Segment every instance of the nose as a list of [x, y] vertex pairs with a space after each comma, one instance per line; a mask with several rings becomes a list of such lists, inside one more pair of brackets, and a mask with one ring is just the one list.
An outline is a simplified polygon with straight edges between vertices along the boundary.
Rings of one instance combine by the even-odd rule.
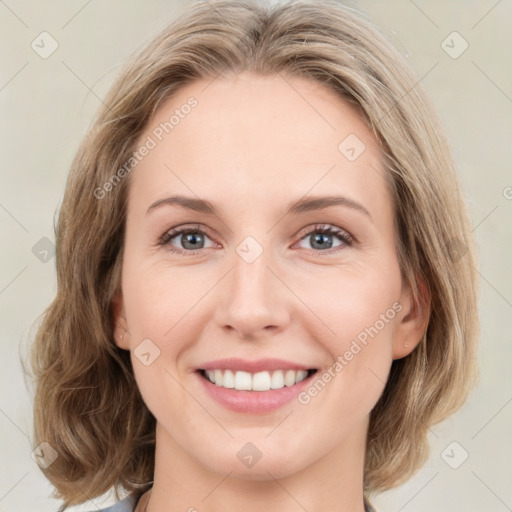
[[235, 332], [242, 339], [254, 341], [272, 335], [285, 329], [290, 320], [290, 293], [278, 275], [271, 260], [267, 255], [270, 251], [265, 250], [258, 258], [250, 263], [246, 261], [235, 252], [233, 256], [233, 267], [224, 279], [225, 283], [220, 292], [220, 297], [215, 315], [217, 324], [224, 330]]

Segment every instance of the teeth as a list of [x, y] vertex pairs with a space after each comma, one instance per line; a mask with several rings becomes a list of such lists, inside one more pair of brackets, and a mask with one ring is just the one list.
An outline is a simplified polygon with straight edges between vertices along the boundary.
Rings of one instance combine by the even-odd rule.
[[[241, 371], [237, 371], [235, 374], [234, 383], [235, 389], [240, 390], [251, 390], [252, 386], [252, 381], [251, 374], [247, 372]], [[222, 386], [222, 380], [219, 385], [216, 383], [220, 381], [218, 381], [216, 377], [215, 382], [216, 385]]]
[[295, 381], [295, 383], [301, 382], [303, 380], [308, 376], [308, 371], [304, 370], [298, 370], [297, 373]]
[[214, 370], [205, 370], [206, 377], [215, 385], [231, 389], [255, 391], [267, 391], [271, 389], [280, 389], [284, 387], [289, 387], [304, 380], [308, 375], [307, 370], [277, 370], [272, 372], [264, 371], [252, 374], [248, 372], [242, 371], [222, 370], [216, 369]]
[[271, 389], [279, 389], [283, 387], [284, 387], [284, 379], [283, 372], [281, 371], [274, 371], [272, 375], [271, 382]]
[[[222, 384], [224, 388], [234, 388], [235, 386], [235, 381], [234, 374], [231, 370], [227, 370], [224, 372]], [[214, 382], [217, 382], [216, 378]]]
[[271, 389], [271, 378], [269, 372], [263, 371], [253, 375], [252, 380], [252, 390], [257, 391], [265, 391]]
[[284, 376], [284, 383], [287, 387], [291, 386], [295, 384], [295, 371], [291, 370], [287, 370]]

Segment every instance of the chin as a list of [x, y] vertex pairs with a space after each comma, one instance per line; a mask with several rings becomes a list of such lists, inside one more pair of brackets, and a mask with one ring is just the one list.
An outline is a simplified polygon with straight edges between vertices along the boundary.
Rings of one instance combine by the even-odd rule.
[[[209, 470], [220, 474], [224, 476], [228, 474], [234, 478], [245, 480], [262, 481], [272, 478], [285, 478], [304, 469], [309, 465], [305, 458], [304, 450], [299, 447], [289, 447], [285, 448], [277, 437], [272, 443], [264, 436], [268, 436], [268, 432], [261, 436], [247, 436], [242, 439], [231, 439], [227, 442], [217, 444], [218, 449], [210, 450], [206, 449], [196, 454], [196, 460]], [[209, 453], [206, 459], [205, 453]], [[248, 440], [252, 437], [253, 441]]]
[[300, 467], [297, 460], [294, 465], [290, 464], [290, 457], [283, 455], [279, 456], [265, 457], [263, 454], [262, 458], [251, 467], [246, 467], [237, 458], [234, 462], [232, 456], [227, 456], [225, 461], [220, 461], [209, 469], [224, 475], [230, 474], [230, 478], [252, 481], [265, 481], [274, 478], [278, 479], [285, 478], [296, 473], [305, 468]]

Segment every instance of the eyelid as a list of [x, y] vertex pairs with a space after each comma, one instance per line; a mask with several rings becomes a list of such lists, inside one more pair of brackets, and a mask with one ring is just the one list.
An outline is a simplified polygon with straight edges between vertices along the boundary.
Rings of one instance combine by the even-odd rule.
[[299, 231], [298, 236], [300, 240], [313, 233], [318, 232], [327, 232], [328, 234], [337, 235], [345, 238], [352, 243], [353, 242], [357, 242], [357, 239], [350, 233], [346, 230], [340, 227], [336, 226], [332, 224], [324, 223], [317, 223], [306, 227]]
[[299, 240], [293, 244], [292, 248], [316, 232], [327, 234], [333, 237], [337, 237], [341, 242], [339, 245], [326, 249], [317, 250], [315, 249], [304, 249], [308, 254], [318, 256], [323, 256], [338, 255], [342, 251], [353, 246], [358, 240], [349, 232], [342, 228], [332, 224], [320, 223], [316, 223], [301, 230], [297, 236], [299, 236]]
[[[317, 223], [306, 227], [301, 230], [294, 236], [299, 238], [292, 246], [292, 247], [314, 233], [319, 232], [333, 236], [337, 236], [343, 243], [338, 246], [320, 250], [309, 249], [308, 251], [319, 255], [337, 252], [345, 247], [349, 247], [358, 241], [353, 235], [344, 229], [332, 224], [321, 223]], [[177, 226], [168, 230], [162, 234], [158, 241], [158, 246], [170, 246], [170, 241], [174, 238], [187, 233], [200, 233], [207, 236], [215, 242], [208, 227], [195, 223], [193, 224], [186, 224]], [[207, 248], [202, 248], [194, 250], [187, 250], [173, 247], [172, 249], [168, 248], [169, 252], [185, 254], [192, 256]]]
[[[165, 246], [170, 245], [170, 241], [177, 236], [189, 233], [201, 233], [213, 240], [209, 230], [206, 226], [202, 226], [201, 224], [194, 223], [192, 224], [185, 224], [174, 227], [165, 231], [159, 239], [157, 243], [158, 246]], [[171, 252], [184, 253], [188, 255], [193, 255], [206, 248], [194, 250], [186, 250], [172, 247], [174, 249], [167, 249]]]

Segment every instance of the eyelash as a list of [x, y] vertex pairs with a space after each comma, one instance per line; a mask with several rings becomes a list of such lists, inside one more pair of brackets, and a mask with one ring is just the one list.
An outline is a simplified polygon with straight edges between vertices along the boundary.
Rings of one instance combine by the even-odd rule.
[[[352, 246], [355, 240], [349, 233], [342, 229], [331, 225], [319, 224], [315, 224], [311, 229], [300, 237], [299, 242], [315, 233], [334, 235], [343, 243], [341, 245], [327, 249], [321, 250], [309, 249], [316, 254], [322, 254], [331, 253], [343, 249], [343, 247]], [[158, 242], [158, 246], [167, 246], [167, 250], [172, 253], [179, 253], [191, 256], [198, 254], [203, 249], [191, 250], [187, 250], [176, 248], [170, 245], [171, 240], [175, 238], [179, 235], [188, 234], [200, 234], [210, 236], [198, 225], [182, 226], [166, 232], [161, 236]]]

